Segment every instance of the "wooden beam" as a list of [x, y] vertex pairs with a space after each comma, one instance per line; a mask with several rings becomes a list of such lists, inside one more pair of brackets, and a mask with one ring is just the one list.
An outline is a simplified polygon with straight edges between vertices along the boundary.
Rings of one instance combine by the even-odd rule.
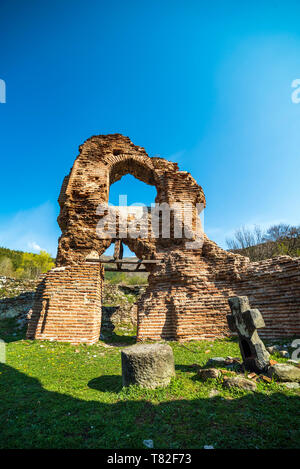
[[[116, 261], [119, 259], [123, 259], [123, 244], [121, 239], [115, 241], [114, 255], [113, 256], [114, 260]], [[117, 263], [117, 268], [120, 272], [122, 266], [121, 263]]]
[[141, 264], [139, 265], [146, 264], [162, 264], [164, 263], [159, 260], [143, 260], [133, 261], [121, 259], [113, 259], [109, 260], [99, 259], [86, 259], [86, 262], [95, 262], [109, 264]]
[[[105, 272], [115, 272], [117, 273], [122, 272], [126, 272], [135, 273], [136, 271], [137, 270], [126, 269], [126, 268], [119, 270], [113, 268], [107, 267], [106, 269], [105, 267]], [[142, 270], [138, 270], [138, 273], [150, 273], [145, 269], [140, 269]]]

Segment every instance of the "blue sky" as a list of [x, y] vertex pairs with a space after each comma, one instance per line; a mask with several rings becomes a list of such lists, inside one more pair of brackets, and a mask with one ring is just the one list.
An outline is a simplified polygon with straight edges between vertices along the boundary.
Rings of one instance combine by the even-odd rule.
[[[55, 220], [59, 210], [57, 199], [63, 178], [69, 171], [78, 153], [78, 145], [94, 134], [120, 133], [129, 136], [135, 144], [144, 146], [150, 156], [158, 155], [178, 162], [180, 169], [190, 171], [206, 193], [205, 229], [209, 237], [226, 248], [225, 239], [242, 225], [260, 224], [264, 227], [281, 221], [300, 225], [299, 209], [300, 197], [299, 181], [300, 165], [300, 105], [291, 101], [291, 82], [300, 77], [300, 3], [296, 1], [218, 1], [212, 2], [164, 0], [141, 1], [47, 0], [40, 1], [2, 0], [0, 8], [0, 32], [1, 44], [0, 77], [6, 84], [6, 104], [0, 104], [0, 153], [1, 157], [0, 214], [0, 245], [35, 252], [41, 247], [55, 255], [60, 231]], [[128, 193], [129, 201], [152, 203], [155, 193], [152, 188], [131, 180], [129, 176], [112, 186], [112, 202], [118, 193]]]

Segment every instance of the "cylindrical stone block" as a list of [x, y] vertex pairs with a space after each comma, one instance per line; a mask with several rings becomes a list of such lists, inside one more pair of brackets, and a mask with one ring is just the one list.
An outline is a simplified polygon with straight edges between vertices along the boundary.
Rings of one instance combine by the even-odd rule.
[[171, 379], [175, 374], [174, 358], [172, 348], [167, 344], [154, 343], [156, 344], [137, 344], [127, 348], [121, 352], [122, 366], [122, 372], [123, 386], [128, 386], [134, 384], [136, 384], [144, 388], [149, 388], [153, 389], [160, 386], [167, 386], [170, 382]]

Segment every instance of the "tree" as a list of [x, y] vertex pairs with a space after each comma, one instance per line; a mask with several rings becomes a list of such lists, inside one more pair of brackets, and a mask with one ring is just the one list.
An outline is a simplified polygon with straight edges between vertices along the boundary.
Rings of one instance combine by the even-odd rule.
[[233, 238], [230, 238], [226, 240], [229, 250], [234, 251], [245, 256], [249, 257], [251, 261], [257, 261], [270, 258], [281, 255], [288, 255], [294, 257], [300, 256], [300, 227], [292, 226], [281, 223], [270, 227], [264, 232], [257, 224], [252, 230], [244, 227], [239, 228], [235, 233]]
[[271, 226], [266, 232], [264, 238], [265, 241], [278, 241], [283, 239], [289, 237], [291, 230], [291, 226], [287, 224], [279, 223], [281, 224]]
[[261, 228], [256, 224], [252, 230], [243, 226], [235, 231], [233, 238], [226, 239], [226, 242], [229, 249], [234, 250], [241, 249], [245, 249], [256, 245], [263, 242], [264, 234]]
[[20, 265], [16, 271], [17, 276], [21, 278], [37, 278], [41, 273], [45, 273], [53, 267], [54, 267], [54, 263], [50, 255], [45, 251], [41, 251], [40, 254], [23, 253], [22, 260]]
[[13, 277], [14, 273], [13, 264], [11, 260], [7, 257], [3, 257], [0, 261], [0, 275], [8, 277]]

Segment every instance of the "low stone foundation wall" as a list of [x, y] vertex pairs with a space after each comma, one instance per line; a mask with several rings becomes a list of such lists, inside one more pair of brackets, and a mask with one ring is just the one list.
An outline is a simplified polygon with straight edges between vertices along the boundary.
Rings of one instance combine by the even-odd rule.
[[133, 305], [127, 304], [129, 305], [115, 306], [102, 306], [102, 314], [101, 333], [110, 332], [114, 330], [116, 326], [121, 325], [130, 328], [136, 327], [137, 323], [137, 305], [133, 304]]
[[106, 283], [105, 282], [103, 290], [102, 322], [101, 325], [101, 333], [112, 332], [116, 326], [120, 326], [121, 325], [129, 329], [131, 329], [137, 326], [137, 306], [136, 302], [141, 295], [145, 292], [146, 288], [145, 286], [135, 286], [113, 285]]
[[29, 318], [29, 312], [33, 304], [35, 295], [35, 291], [40, 280], [24, 280], [5, 277], [0, 277], [0, 320], [15, 318], [19, 326], [23, 327], [26, 325]]

